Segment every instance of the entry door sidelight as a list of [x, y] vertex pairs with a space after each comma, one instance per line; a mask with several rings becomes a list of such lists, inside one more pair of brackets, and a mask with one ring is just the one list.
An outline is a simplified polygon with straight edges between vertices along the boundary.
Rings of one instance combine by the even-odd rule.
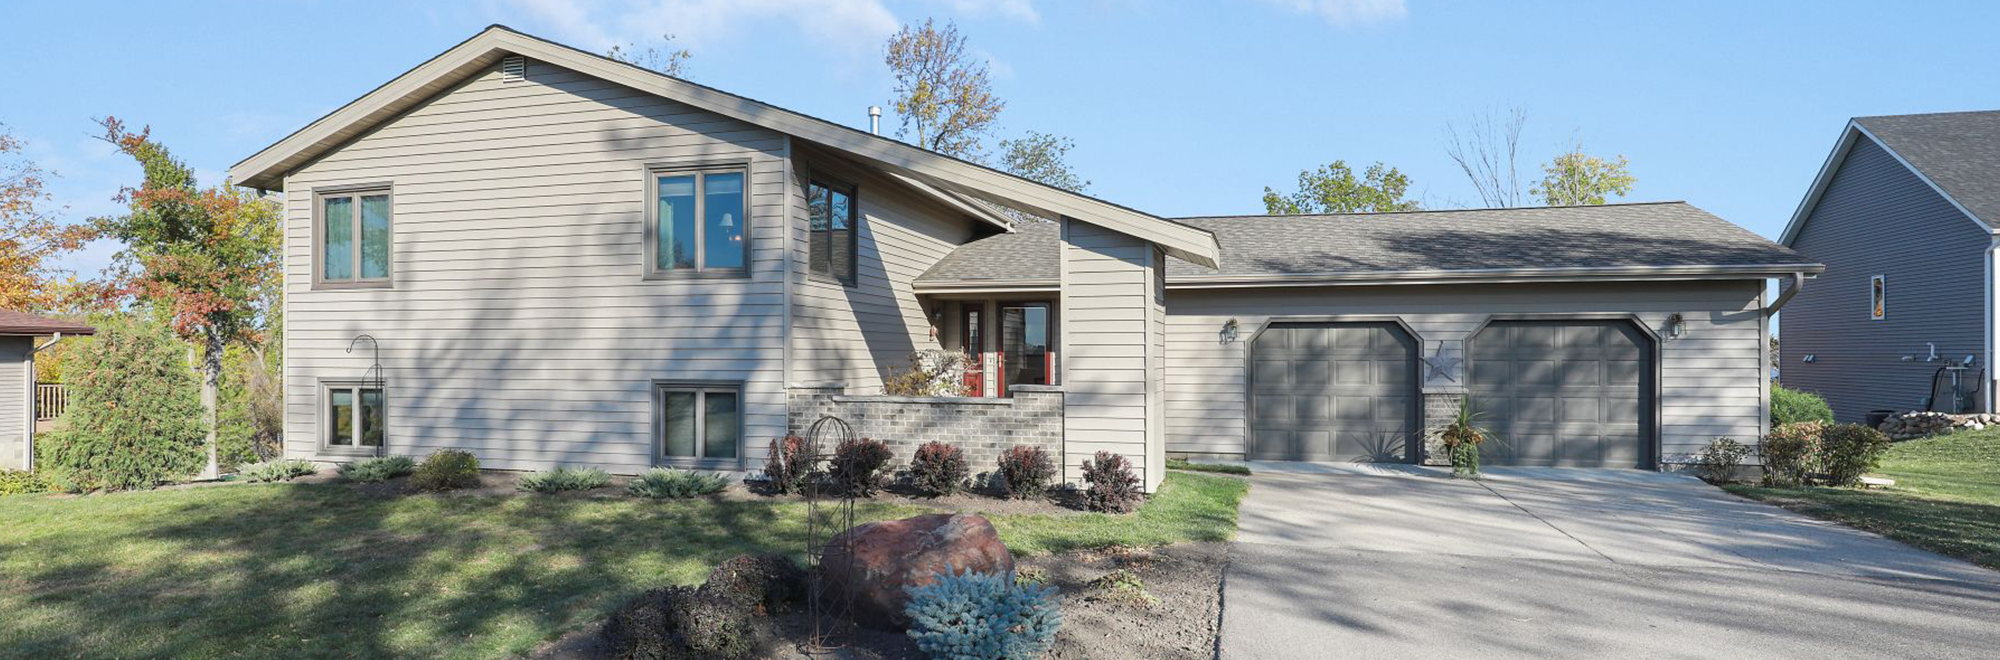
[[1053, 353], [1050, 340], [1049, 307], [1048, 303], [1004, 304], [1000, 309], [1000, 325], [1001, 395], [1011, 396], [1011, 387], [1015, 385], [1050, 385], [1051, 368]]
[[966, 358], [965, 389], [967, 397], [985, 397], [983, 359], [985, 349], [983, 331], [983, 305], [968, 304], [964, 309], [962, 323], [961, 348]]

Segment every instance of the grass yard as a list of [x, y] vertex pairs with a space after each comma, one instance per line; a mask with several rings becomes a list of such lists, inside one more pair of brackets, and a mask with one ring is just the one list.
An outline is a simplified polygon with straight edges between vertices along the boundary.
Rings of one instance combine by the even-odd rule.
[[[699, 582], [713, 564], [740, 553], [776, 551], [803, 554], [804, 504], [748, 501], [599, 499], [523, 495], [502, 497], [373, 495], [342, 485], [272, 484], [185, 489], [69, 498], [0, 496], [0, 658], [506, 658], [601, 617], [629, 596], [656, 585]], [[1024, 554], [1111, 544], [1145, 545], [1231, 538], [1246, 482], [1228, 477], [1172, 473], [1156, 497], [1130, 516], [996, 516], [994, 520], [1011, 549]], [[877, 503], [859, 507], [865, 519], [898, 517], [919, 511]]]
[[1897, 443], [1891, 447], [1875, 474], [1896, 480], [1894, 488], [1865, 490], [1821, 488], [1780, 489], [1743, 485], [1727, 486], [1731, 492], [1887, 536], [1912, 545], [2000, 569], [2000, 427]]

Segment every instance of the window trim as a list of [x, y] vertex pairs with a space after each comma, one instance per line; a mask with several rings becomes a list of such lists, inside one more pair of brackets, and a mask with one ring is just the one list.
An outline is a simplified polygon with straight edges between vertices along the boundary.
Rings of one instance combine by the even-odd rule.
[[[806, 178], [805, 199], [807, 239], [806, 273], [810, 280], [827, 283], [836, 283], [846, 287], [858, 286], [860, 260], [859, 243], [864, 215], [859, 212], [859, 186], [843, 178], [821, 172], [810, 172]], [[831, 190], [839, 190], [846, 193], [850, 201], [848, 222], [850, 226], [849, 241], [850, 258], [848, 271], [845, 275], [817, 272], [812, 267], [811, 253], [813, 245], [811, 223], [811, 188], [816, 185]]]
[[[754, 237], [751, 166], [747, 161], [710, 161], [694, 163], [650, 164], [644, 168], [645, 175], [643, 280], [730, 279], [749, 279]], [[659, 228], [659, 181], [663, 176], [690, 175], [695, 176], [696, 221], [695, 225], [696, 267], [692, 270], [659, 268], [657, 263]], [[706, 174], [739, 174], [742, 178], [743, 267], [729, 268], [707, 268], [706, 263], [706, 197], [704, 185]]]
[[[368, 457], [385, 455], [391, 443], [390, 422], [390, 389], [385, 381], [366, 379], [323, 379], [319, 382], [315, 416], [317, 452], [321, 455], [356, 456]], [[330, 443], [333, 426], [329, 416], [332, 392], [336, 390], [355, 390], [353, 409], [353, 427], [358, 435], [361, 431], [361, 417], [360, 390], [375, 389], [382, 391], [382, 416], [383, 440], [381, 445], [372, 447], [359, 444], [358, 436], [354, 445], [334, 445]]]
[[[395, 247], [395, 196], [393, 184], [384, 182], [333, 186], [314, 188], [311, 194], [312, 268], [314, 290], [393, 288]], [[353, 260], [354, 278], [331, 280], [325, 277], [325, 206], [326, 198], [354, 197]], [[359, 198], [379, 192], [388, 198], [388, 242], [384, 276], [377, 278], [360, 278], [362, 245]]]
[[[651, 384], [652, 415], [651, 460], [654, 465], [686, 468], [739, 470], [746, 464], [747, 442], [747, 404], [743, 382], [654, 379]], [[695, 441], [697, 456], [670, 456], [666, 454], [666, 393], [692, 391], [697, 393], [697, 410], [706, 410], [701, 404], [709, 392], [722, 392], [734, 394], [737, 398], [736, 431], [736, 456], [732, 458], [714, 458], [698, 455], [705, 452], [706, 415], [699, 415], [696, 420]]]
[[1885, 320], [1887, 307], [1886, 275], [1879, 274], [1871, 276], [1869, 287], [1868, 298], [1870, 302], [1869, 313], [1871, 320]]

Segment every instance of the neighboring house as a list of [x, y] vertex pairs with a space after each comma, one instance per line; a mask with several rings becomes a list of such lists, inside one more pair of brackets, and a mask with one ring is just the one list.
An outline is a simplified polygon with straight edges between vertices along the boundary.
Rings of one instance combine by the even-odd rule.
[[1993, 411], [1994, 299], [1995, 220], [2000, 220], [2000, 111], [1854, 118], [1848, 123], [1783, 235], [1782, 242], [1828, 267], [1787, 306], [1780, 326], [1786, 363], [1780, 366], [1784, 385], [1823, 395], [1841, 421], [1861, 421], [1868, 412], [1934, 409], [1952, 412]]
[[40, 350], [34, 341], [39, 337], [52, 337], [40, 347], [45, 348], [67, 336], [94, 334], [94, 329], [86, 325], [51, 319], [23, 312], [0, 310], [0, 469], [31, 469], [34, 461], [33, 443], [36, 430], [37, 385], [35, 377], [34, 356]]
[[[1509, 442], [1494, 445], [1492, 462], [1653, 468], [1677, 464], [1718, 435], [1756, 442], [1767, 424], [1765, 279], [1818, 272], [1818, 264], [1684, 203], [1378, 215], [1163, 219], [494, 26], [233, 167], [237, 184], [286, 194], [286, 454], [324, 460], [461, 447], [503, 470], [586, 463], [629, 474], [656, 465], [756, 470], [771, 440], [837, 414], [858, 434], [891, 440], [902, 455], [921, 440], [959, 442], [988, 470], [992, 455], [1014, 443], [1043, 444], [1061, 457], [1067, 479], [1097, 450], [1127, 454], [1150, 489], [1162, 479], [1167, 453], [1292, 460], [1442, 461], [1419, 440], [1470, 393]], [[917, 350], [965, 350], [973, 357], [972, 399], [880, 397], [881, 383]], [[1015, 226], [994, 204], [1061, 220]]]

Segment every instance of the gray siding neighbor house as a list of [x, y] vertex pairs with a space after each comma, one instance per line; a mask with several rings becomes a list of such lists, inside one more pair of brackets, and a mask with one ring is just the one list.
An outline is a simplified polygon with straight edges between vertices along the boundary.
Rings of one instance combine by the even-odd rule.
[[2000, 214], [2000, 111], [1855, 118], [1849, 123], [1783, 236], [1782, 242], [1828, 267], [1787, 305], [1780, 326], [1782, 348], [1781, 383], [1825, 396], [1840, 421], [1861, 421], [1870, 411], [1936, 410], [1954, 412], [1992, 411], [1994, 232], [1988, 219]]
[[[90, 326], [9, 310], [0, 310], [0, 469], [28, 470], [34, 466], [34, 440], [36, 433], [36, 403], [37, 387], [34, 354], [65, 337], [94, 334], [95, 330]], [[35, 340], [40, 337], [52, 338], [38, 347]]]
[[[773, 440], [834, 414], [905, 454], [923, 440], [958, 442], [981, 461], [1016, 443], [1048, 447], [1074, 481], [1082, 461], [1101, 450], [1127, 455], [1149, 488], [1159, 485], [1169, 453], [1253, 459], [1440, 462], [1422, 439], [1465, 398], [1480, 402], [1511, 440], [1488, 459], [1500, 463], [1670, 469], [1718, 434], [1754, 443], [1766, 430], [1766, 280], [1819, 272], [1819, 264], [1684, 203], [1372, 215], [1170, 219], [1056, 188], [494, 26], [233, 167], [237, 184], [285, 194], [287, 455], [321, 461], [467, 448], [488, 467], [523, 470], [578, 463], [630, 474], [657, 465], [755, 471]], [[966, 354], [965, 397], [885, 397], [882, 383], [921, 350]], [[999, 205], [1054, 221], [1017, 221]]]

